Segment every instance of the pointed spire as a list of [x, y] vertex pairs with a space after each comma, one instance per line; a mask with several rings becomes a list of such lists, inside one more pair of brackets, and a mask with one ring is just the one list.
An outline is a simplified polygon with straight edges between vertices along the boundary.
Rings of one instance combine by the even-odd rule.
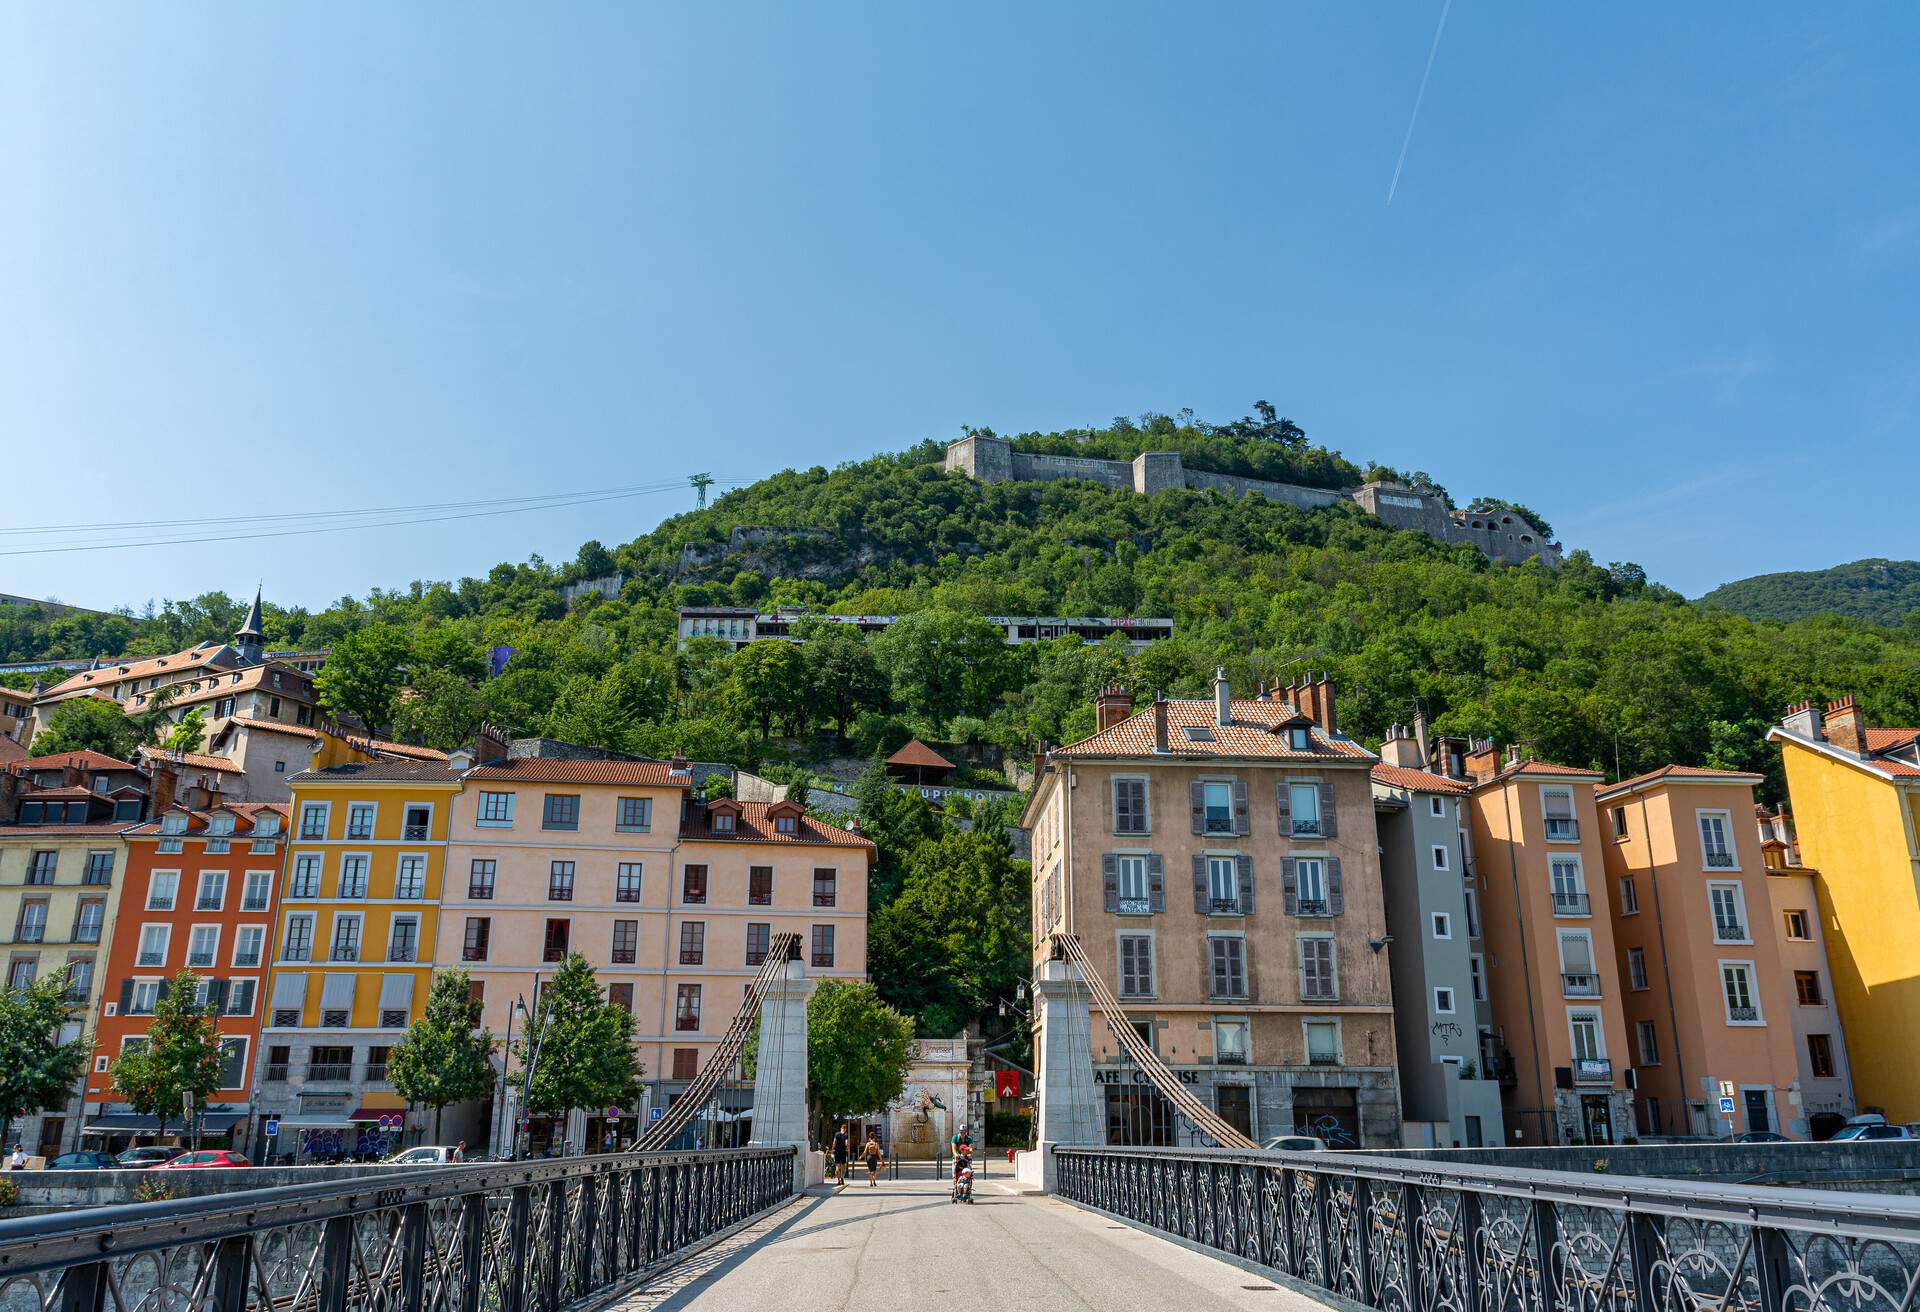
[[235, 644], [243, 659], [250, 664], [260, 664], [264, 659], [265, 636], [262, 626], [262, 587], [257, 587], [254, 600], [242, 625], [234, 635]]

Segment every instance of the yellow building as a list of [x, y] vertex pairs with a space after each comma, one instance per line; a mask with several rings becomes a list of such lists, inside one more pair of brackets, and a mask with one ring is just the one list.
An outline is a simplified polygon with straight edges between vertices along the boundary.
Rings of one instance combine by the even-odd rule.
[[401, 1114], [405, 1104], [386, 1081], [387, 1056], [410, 1022], [420, 1015], [429, 989], [451, 803], [461, 779], [444, 761], [376, 760], [302, 771], [292, 777], [292, 826], [277, 920], [256, 1103], [265, 1115], [279, 1115], [281, 1129], [275, 1155], [298, 1153], [303, 1160], [354, 1151], [380, 1151], [381, 1118]]
[[[95, 818], [83, 823], [0, 823], [0, 933], [6, 936], [6, 986], [10, 989], [67, 968], [73, 1012], [62, 1038], [75, 1039], [91, 1026], [101, 1004], [106, 946], [111, 938], [126, 867], [126, 846], [119, 835], [131, 822], [98, 819], [109, 809], [102, 798], [92, 806]], [[31, 1153], [51, 1156], [78, 1146], [81, 1082], [76, 1084], [70, 1107], [15, 1122], [8, 1133]], [[37, 799], [84, 790], [62, 789], [27, 794]], [[31, 807], [34, 816], [65, 811], [66, 807]]]
[[1794, 706], [1767, 737], [1780, 745], [1803, 861], [1815, 872], [1820, 918], [1860, 1109], [1879, 1111], [1895, 1122], [1920, 1120], [1920, 1047], [1912, 1039], [1920, 1023], [1920, 842], [1920, 728], [1870, 728], [1850, 695], [1828, 705], [1823, 716], [1806, 703]]

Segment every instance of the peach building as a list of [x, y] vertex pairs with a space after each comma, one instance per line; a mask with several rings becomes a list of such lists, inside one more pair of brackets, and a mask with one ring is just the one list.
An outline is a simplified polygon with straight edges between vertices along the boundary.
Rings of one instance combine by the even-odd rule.
[[1471, 780], [1471, 834], [1493, 1024], [1509, 1143], [1617, 1142], [1634, 1132], [1627, 1038], [1614, 964], [1616, 953], [1604, 895], [1604, 852], [1592, 796], [1601, 774], [1509, 755], [1501, 766], [1490, 744], [1464, 751], [1456, 739], [1436, 743], [1442, 758], [1457, 764]]
[[[500, 1040], [523, 1032], [539, 979], [575, 950], [592, 963], [611, 1000], [634, 1014], [636, 1040], [655, 1106], [670, 1101], [694, 1075], [737, 1011], [775, 933], [799, 933], [810, 977], [865, 977], [867, 881], [874, 851], [870, 840], [812, 819], [797, 803], [697, 802], [688, 796], [693, 778], [685, 762], [587, 759], [569, 755], [510, 757], [472, 767], [453, 802], [437, 961], [467, 969], [485, 1005], [485, 1023]], [[608, 1130], [604, 1117], [571, 1128], [569, 1137], [593, 1147]], [[646, 1107], [626, 1109], [615, 1129], [624, 1139], [635, 1135]], [[496, 1133], [504, 1134], [511, 1116], [495, 1114]], [[555, 1129], [535, 1126], [536, 1141]]]
[[[1672, 765], [1596, 790], [1618, 969], [1623, 998], [1641, 1134], [1718, 1137], [1761, 1131], [1806, 1137], [1792, 1019], [1793, 1000], [1770, 905], [1767, 873], [1754, 816], [1753, 788], [1762, 782], [1761, 775]], [[1810, 996], [1824, 998], [1827, 984], [1816, 978]]]

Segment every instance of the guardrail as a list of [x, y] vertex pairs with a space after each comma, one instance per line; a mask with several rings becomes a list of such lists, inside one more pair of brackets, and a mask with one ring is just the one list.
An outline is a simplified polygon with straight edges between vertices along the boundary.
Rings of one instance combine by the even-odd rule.
[[1698, 1183], [1600, 1174], [1446, 1166], [1346, 1154], [1062, 1147], [1055, 1149], [1060, 1197], [1230, 1258], [1335, 1301], [1400, 1312], [1907, 1312], [1920, 1289], [1920, 1200], [1817, 1190]]
[[250, 1190], [183, 1201], [152, 1202], [0, 1221], [0, 1312], [179, 1312], [550, 1312], [611, 1294], [687, 1249], [775, 1206], [793, 1194], [793, 1148], [602, 1156], [403, 1170], [347, 1182]]

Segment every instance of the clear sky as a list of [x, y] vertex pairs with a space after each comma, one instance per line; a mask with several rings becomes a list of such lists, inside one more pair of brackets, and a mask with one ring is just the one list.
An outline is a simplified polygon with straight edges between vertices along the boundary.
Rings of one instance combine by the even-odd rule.
[[[1392, 205], [1386, 200], [1441, 4], [1243, 5], [16, 5], [0, 14], [0, 527], [149, 520], [481, 499], [835, 463], [980, 423], [1008, 433], [1186, 407], [1225, 420], [1267, 397], [1324, 444], [1539, 508], [1568, 545], [1636, 562], [1690, 594], [1750, 573], [1920, 552], [1913, 509], [1920, 472], [1920, 11], [1911, 6], [1453, 4]], [[634, 537], [691, 500], [679, 492], [565, 510], [328, 536], [125, 551], [0, 556], [0, 590], [107, 607], [221, 588], [317, 606], [341, 595]], [[0, 548], [98, 538], [0, 535]]]

